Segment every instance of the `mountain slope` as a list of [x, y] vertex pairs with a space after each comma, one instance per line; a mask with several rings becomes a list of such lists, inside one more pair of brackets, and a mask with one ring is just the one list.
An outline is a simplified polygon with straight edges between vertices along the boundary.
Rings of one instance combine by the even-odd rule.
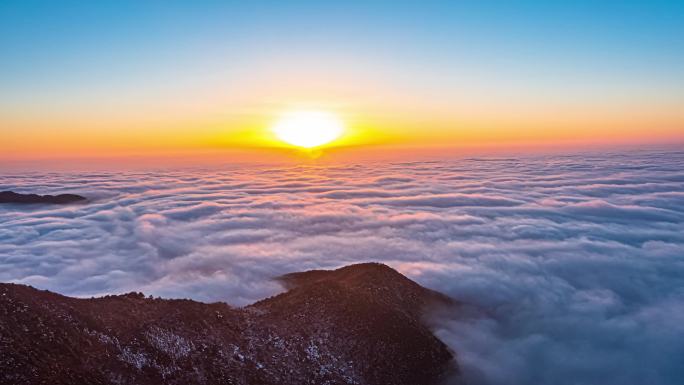
[[457, 369], [452, 354], [422, 323], [421, 318], [429, 306], [447, 306], [452, 303], [447, 297], [424, 288], [383, 264], [359, 264], [332, 271], [314, 271], [284, 275], [281, 279], [289, 288], [287, 292], [258, 302], [245, 308], [234, 308], [222, 303], [206, 304], [188, 300], [167, 300], [146, 298], [138, 293], [92, 299], [75, 299], [21, 285], [0, 283], [0, 384], [319, 384], [430, 384], [440, 379], [446, 371]]

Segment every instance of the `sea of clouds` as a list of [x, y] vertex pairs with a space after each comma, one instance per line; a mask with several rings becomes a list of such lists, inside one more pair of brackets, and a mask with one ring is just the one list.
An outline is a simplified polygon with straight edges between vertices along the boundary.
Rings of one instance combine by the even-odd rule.
[[89, 197], [89, 203], [65, 206], [0, 206], [0, 281], [23, 283], [69, 295], [87, 296], [138, 291], [157, 296], [189, 298], [243, 305], [283, 290], [270, 277], [311, 268], [333, 268], [356, 262], [381, 260], [424, 285], [472, 305], [477, 311], [443, 315], [434, 321], [436, 334], [456, 350], [464, 375], [469, 384], [684, 384], [684, 151], [646, 151], [563, 156], [456, 159], [452, 161], [224, 168], [150, 172], [64, 173], [0, 173], [0, 190], [46, 193], [78, 193]]

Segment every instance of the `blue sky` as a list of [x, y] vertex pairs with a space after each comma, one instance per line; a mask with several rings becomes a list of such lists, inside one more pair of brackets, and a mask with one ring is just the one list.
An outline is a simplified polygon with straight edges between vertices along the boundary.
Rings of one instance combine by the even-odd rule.
[[10, 92], [53, 82], [75, 80], [85, 76], [105, 73], [113, 78], [144, 74], [161, 63], [172, 68], [201, 57], [203, 68], [212, 68], [211, 58], [227, 62], [219, 65], [231, 66], [230, 60], [272, 52], [348, 52], [364, 60], [405, 61], [400, 64], [427, 71], [441, 63], [493, 61], [487, 64], [511, 68], [520, 72], [543, 70], [547, 66], [572, 67], [567, 71], [600, 77], [614, 75], [676, 79], [682, 77], [684, 58], [684, 4], [676, 1], [571, 2], [511, 1], [319, 2], [313, 1], [197, 2], [161, 1], [21, 1], [5, 0], [0, 5], [1, 79]]

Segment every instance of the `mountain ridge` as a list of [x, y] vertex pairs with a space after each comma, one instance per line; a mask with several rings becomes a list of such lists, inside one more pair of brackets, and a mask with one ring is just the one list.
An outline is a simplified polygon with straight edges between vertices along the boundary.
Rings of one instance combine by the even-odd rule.
[[431, 384], [459, 370], [452, 351], [434, 336], [422, 320], [430, 306], [451, 306], [455, 303], [447, 297], [419, 285], [384, 264], [357, 264], [330, 271], [315, 271], [287, 274], [279, 278], [289, 286], [288, 291], [238, 309], [223, 303], [202, 303], [190, 300], [149, 298], [138, 292], [90, 299], [73, 298], [16, 284], [0, 284], [0, 366], [6, 369], [0, 376], [0, 384], [67, 384], [80, 382], [94, 384], [359, 384]]
[[80, 195], [72, 194], [46, 195], [30, 194], [23, 194], [10, 191], [0, 191], [0, 203], [29, 204], [68, 204], [87, 200], [88, 199]]

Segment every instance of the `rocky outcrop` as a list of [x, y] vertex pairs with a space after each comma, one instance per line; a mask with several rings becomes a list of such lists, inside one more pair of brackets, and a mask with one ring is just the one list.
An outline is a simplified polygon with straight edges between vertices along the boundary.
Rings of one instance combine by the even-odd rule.
[[332, 271], [314, 271], [284, 275], [281, 279], [290, 290], [241, 309], [221, 303], [206, 304], [188, 300], [171, 300], [150, 298], [138, 293], [90, 299], [75, 299], [17, 284], [0, 284], [0, 384], [331, 384], [408, 385], [436, 383], [447, 373], [459, 371], [451, 351], [423, 324], [423, 315], [433, 306], [454, 306], [449, 298], [420, 286], [387, 266], [379, 264], [359, 264]]
[[2, 191], [0, 194], [0, 203], [34, 204], [38, 203], [49, 204], [68, 204], [86, 200], [86, 198], [82, 196], [73, 194], [47, 195], [27, 194], [22, 194], [9, 191]]

